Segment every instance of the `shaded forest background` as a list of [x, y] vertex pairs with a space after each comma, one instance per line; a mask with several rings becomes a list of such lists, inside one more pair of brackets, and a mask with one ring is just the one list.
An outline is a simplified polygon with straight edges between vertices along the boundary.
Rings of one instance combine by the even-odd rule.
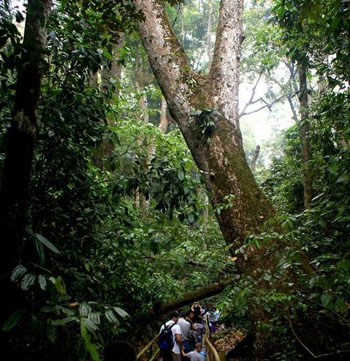
[[[347, 359], [349, 350], [350, 265], [349, 242], [350, 206], [350, 125], [349, 121], [350, 37], [350, 2], [337, 0], [302, 0], [246, 1], [244, 15], [244, 38], [241, 61], [241, 121], [246, 156], [257, 181], [277, 209], [275, 220], [282, 231], [277, 233], [267, 226], [264, 232], [251, 236], [232, 254], [219, 229], [215, 215], [235, 207], [235, 197], [227, 195], [219, 206], [211, 207], [211, 195], [206, 190], [202, 173], [197, 168], [156, 82], [137, 32], [137, 23], [144, 15], [136, 11], [132, 1], [61, 1], [54, 4], [45, 23], [45, 46], [34, 61], [42, 75], [37, 110], [37, 123], [32, 127], [33, 159], [28, 190], [20, 188], [22, 177], [16, 180], [16, 197], [24, 193], [23, 242], [16, 243], [16, 235], [7, 236], [11, 226], [8, 216], [1, 212], [2, 231], [1, 278], [5, 306], [2, 312], [2, 339], [12, 353], [10, 360], [100, 360], [105, 344], [116, 337], [137, 342], [150, 339], [157, 329], [160, 316], [155, 314], [154, 306], [200, 287], [228, 278], [236, 280], [213, 300], [220, 310], [224, 324], [248, 331], [257, 329], [266, 335], [266, 360], [307, 360], [321, 354], [323, 359]], [[16, 92], [31, 44], [23, 42], [25, 20], [23, 7], [14, 2], [2, 1], [0, 7], [0, 165], [2, 174], [1, 207], [6, 199], [6, 161], [9, 139], [8, 130], [18, 107]], [[213, 51], [220, 2], [215, 0], [167, 1], [166, 9], [174, 30], [195, 70], [208, 73]], [[277, 265], [273, 274], [266, 266], [261, 256], [256, 278], [238, 274], [236, 260], [245, 257], [250, 247], [264, 248], [271, 239], [278, 240]], [[292, 124], [286, 130], [272, 129], [269, 141], [262, 142], [254, 130], [254, 123], [268, 122], [276, 124]], [[292, 276], [287, 287], [261, 289], [257, 284], [274, 282], [288, 270]], [[257, 326], [251, 316], [250, 305], [259, 305], [270, 318]], [[295, 245], [309, 257], [313, 272], [306, 274], [299, 269], [302, 261]], [[203, 131], [203, 140], [210, 140], [210, 122]]]

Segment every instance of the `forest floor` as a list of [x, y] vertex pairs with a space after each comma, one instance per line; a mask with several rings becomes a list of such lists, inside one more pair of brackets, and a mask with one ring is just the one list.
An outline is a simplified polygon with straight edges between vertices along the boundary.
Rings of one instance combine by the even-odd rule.
[[229, 354], [236, 346], [239, 343], [244, 339], [246, 335], [240, 330], [233, 328], [225, 329], [219, 331], [214, 335], [212, 335], [213, 343], [220, 356], [220, 357], [230, 359]]

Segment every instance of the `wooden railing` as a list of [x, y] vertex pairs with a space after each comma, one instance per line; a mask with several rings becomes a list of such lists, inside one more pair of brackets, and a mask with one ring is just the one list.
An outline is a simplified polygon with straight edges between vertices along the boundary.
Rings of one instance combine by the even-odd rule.
[[159, 348], [157, 347], [155, 352], [153, 354], [152, 353], [153, 346], [156, 342], [158, 338], [158, 335], [157, 335], [140, 351], [137, 355], [136, 361], [137, 360], [139, 360], [148, 350], [152, 355], [150, 358], [149, 361], [154, 361], [157, 356], [159, 353]]
[[210, 340], [210, 336], [209, 321], [207, 316], [206, 315], [205, 329], [206, 331], [204, 335], [204, 341], [206, 348], [206, 361], [222, 361], [217, 351], [214, 346], [211, 342]]
[[206, 361], [221, 361], [220, 357], [217, 351], [211, 342], [210, 343], [209, 337], [205, 336], [206, 352], [207, 357]]

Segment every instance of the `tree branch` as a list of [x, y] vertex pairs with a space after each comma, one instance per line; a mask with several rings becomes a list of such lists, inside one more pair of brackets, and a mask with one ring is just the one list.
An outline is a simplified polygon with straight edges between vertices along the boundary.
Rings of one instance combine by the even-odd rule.
[[300, 93], [299, 88], [296, 82], [297, 70], [293, 65], [293, 64], [288, 63], [288, 61], [283, 61], [283, 62], [289, 71], [290, 75], [289, 80], [290, 85], [287, 90], [287, 85], [282, 83], [276, 79], [270, 76], [269, 79], [273, 82], [278, 85], [281, 90], [281, 91], [286, 92], [291, 88], [293, 89], [293, 92], [287, 95], [287, 99], [291, 110], [293, 114], [293, 119], [297, 122], [299, 119], [298, 115], [296, 111], [295, 106], [293, 102], [293, 97], [298, 94]]
[[192, 145], [190, 149], [193, 156], [199, 169], [204, 172], [208, 172], [208, 162], [203, 151], [203, 136], [200, 128], [196, 126], [195, 122], [191, 122], [191, 111], [195, 108], [199, 108], [204, 104], [209, 107], [213, 107], [210, 92], [205, 88], [209, 85], [206, 78], [193, 71], [191, 68], [184, 50], [171, 28], [164, 6], [164, 1], [156, 0], [133, 0], [136, 10], [142, 12], [145, 17], [145, 21], [139, 21], [139, 33], [147, 53], [150, 64], [166, 100], [168, 105], [169, 111], [176, 121], [187, 143]]
[[247, 112], [241, 112], [239, 116], [240, 118], [244, 116], [258, 112], [263, 109], [268, 108], [271, 112], [272, 110], [272, 106], [277, 103], [281, 101], [285, 98], [289, 96], [291, 94], [285, 94], [280, 97], [269, 103], [262, 97], [252, 102], [247, 102], [248, 106], [251, 105], [252, 105], [260, 101], [266, 104], [254, 110]]
[[225, 117], [238, 129], [239, 127], [238, 104], [239, 72], [239, 66], [241, 53], [242, 33], [242, 24], [243, 0], [221, 0], [219, 22], [217, 29], [215, 46], [213, 59], [210, 71], [210, 76], [213, 83], [212, 85], [216, 92], [215, 97], [218, 104]]
[[164, 95], [167, 100], [171, 99], [175, 102], [181, 104], [187, 100], [187, 89], [183, 86], [183, 82], [177, 80], [188, 78], [190, 66], [186, 55], [179, 41], [173, 31], [165, 10], [164, 4], [160, 1], [150, 0], [134, 0], [136, 10], [142, 12], [145, 16], [145, 20], [139, 22], [139, 32], [143, 43], [148, 52], [149, 61], [155, 75]]
[[245, 105], [241, 113], [240, 112], [240, 117], [242, 116], [241, 114], [245, 114], [246, 111], [249, 106], [259, 101], [259, 100], [254, 101], [254, 99], [257, 87], [260, 81], [262, 76], [262, 72], [260, 72], [256, 82], [252, 90], [252, 92], [251, 96], [249, 100]]

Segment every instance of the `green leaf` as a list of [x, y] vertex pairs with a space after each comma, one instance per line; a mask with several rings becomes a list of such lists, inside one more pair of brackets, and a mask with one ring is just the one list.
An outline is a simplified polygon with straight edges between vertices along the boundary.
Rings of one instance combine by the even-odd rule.
[[68, 316], [72, 316], [76, 313], [71, 309], [67, 308], [63, 308], [62, 310], [65, 315]]
[[66, 294], [66, 288], [63, 280], [61, 276], [58, 276], [55, 280], [55, 285], [58, 292], [63, 295]]
[[38, 254], [39, 255], [40, 263], [43, 264], [45, 263], [45, 252], [44, 247], [42, 243], [40, 241], [36, 240], [35, 242], [35, 246]]
[[327, 306], [329, 303], [331, 299], [331, 296], [328, 294], [322, 294], [321, 297], [321, 301], [323, 306], [326, 307], [327, 307]]
[[109, 53], [106, 49], [105, 51], [104, 49], [103, 54], [108, 60], [113, 61], [114, 61], [114, 59], [111, 53]]
[[46, 290], [47, 282], [45, 276], [41, 275], [39, 275], [38, 278], [39, 283], [40, 287], [42, 290]]
[[85, 343], [85, 346], [91, 357], [93, 361], [98, 361], [100, 360], [99, 356], [98, 351], [95, 345], [91, 343], [91, 337], [88, 332], [86, 326], [84, 322], [81, 322], [81, 335]]
[[20, 320], [26, 312], [25, 310], [17, 310], [6, 320], [2, 327], [2, 330], [6, 332], [13, 328]]
[[119, 323], [118, 320], [115, 315], [113, 311], [113, 310], [110, 309], [105, 311], [105, 315], [108, 321], [112, 323]]
[[36, 238], [43, 244], [52, 251], [57, 254], [60, 254], [60, 252], [50, 241], [40, 234], [36, 233], [35, 234]]
[[330, 32], [334, 32], [338, 26], [340, 22], [340, 18], [338, 17], [334, 17], [331, 22], [329, 26], [329, 30]]
[[62, 318], [64, 319], [55, 320], [51, 320], [51, 325], [54, 326], [62, 326], [69, 323], [73, 321], [76, 321], [77, 319], [77, 317], [73, 316], [69, 316], [71, 317]]
[[276, 12], [279, 19], [282, 20], [285, 14], [286, 10], [284, 6], [280, 5], [277, 9], [276, 7]]
[[117, 307], [113, 307], [114, 311], [120, 316], [123, 318], [126, 318], [131, 316], [126, 312], [126, 311], [121, 308]]
[[86, 318], [85, 317], [84, 321], [83, 321], [86, 327], [89, 331], [94, 331], [98, 329], [98, 325], [92, 322], [90, 319]]
[[27, 272], [27, 268], [20, 264], [16, 266], [12, 272], [11, 276], [11, 280], [14, 281], [15, 281]]
[[30, 286], [34, 284], [36, 276], [32, 274], [26, 274], [22, 280], [21, 284], [21, 288], [24, 290], [27, 290], [29, 287]]
[[96, 312], [90, 312], [88, 315], [88, 319], [93, 323], [96, 325], [99, 325], [100, 323], [100, 314]]
[[47, 330], [47, 336], [50, 342], [54, 343], [56, 340], [56, 328], [53, 326], [49, 324], [48, 323]]
[[337, 179], [336, 183], [347, 183], [349, 179], [349, 175], [348, 173], [344, 173]]
[[91, 307], [87, 304], [85, 303], [81, 303], [79, 307], [79, 311], [80, 315], [84, 316], [88, 316], [88, 315], [91, 311]]
[[320, 218], [318, 223], [319, 223], [322, 228], [326, 229], [327, 228], [327, 224], [324, 220]]

